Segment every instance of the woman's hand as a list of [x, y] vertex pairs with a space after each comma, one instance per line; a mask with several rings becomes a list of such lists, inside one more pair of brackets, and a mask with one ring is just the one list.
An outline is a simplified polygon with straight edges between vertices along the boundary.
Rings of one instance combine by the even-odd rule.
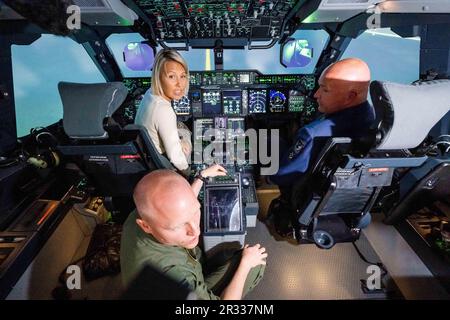
[[200, 171], [200, 176], [201, 174], [202, 178], [196, 177], [193, 182], [191, 186], [195, 194], [197, 197], [202, 187], [204, 180], [204, 178], [220, 176], [225, 176], [227, 173], [226, 169], [225, 169], [221, 166], [217, 164], [215, 164], [204, 170]]
[[214, 164], [208, 168], [203, 170], [200, 172], [202, 176], [202, 177], [206, 178], [208, 177], [225, 176], [227, 173], [226, 169], [221, 166], [222, 165]]
[[268, 255], [265, 248], [260, 246], [260, 244], [257, 244], [253, 246], [249, 246], [247, 243], [244, 247], [242, 254], [241, 263], [246, 264], [244, 265], [250, 269], [259, 265], [265, 265], [266, 263], [266, 259]]

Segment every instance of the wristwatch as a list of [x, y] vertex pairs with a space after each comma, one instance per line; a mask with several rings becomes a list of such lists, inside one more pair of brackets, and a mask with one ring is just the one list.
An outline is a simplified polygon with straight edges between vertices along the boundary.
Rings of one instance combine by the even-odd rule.
[[206, 178], [208, 177], [204, 177], [201, 175], [201, 171], [199, 170], [196, 174], [194, 178], [194, 179], [198, 179], [205, 183], [206, 183], [208, 179]]

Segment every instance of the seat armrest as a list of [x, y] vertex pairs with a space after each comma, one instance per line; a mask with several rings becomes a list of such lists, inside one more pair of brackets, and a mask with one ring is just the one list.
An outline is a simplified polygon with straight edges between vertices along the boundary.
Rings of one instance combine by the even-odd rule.
[[142, 139], [152, 160], [153, 160], [155, 164], [158, 169], [166, 169], [175, 170], [174, 166], [170, 162], [168, 159], [158, 152], [149, 134], [147, 129], [143, 126], [134, 124], [130, 124], [124, 127], [124, 131], [138, 131], [139, 135]]

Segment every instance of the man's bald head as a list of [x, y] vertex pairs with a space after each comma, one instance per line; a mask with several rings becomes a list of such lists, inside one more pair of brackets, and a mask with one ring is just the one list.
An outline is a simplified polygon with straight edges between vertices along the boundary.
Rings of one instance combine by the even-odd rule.
[[183, 177], [169, 170], [157, 170], [148, 174], [139, 181], [134, 191], [133, 196], [139, 216], [136, 220], [137, 225], [146, 233], [152, 235], [156, 240], [162, 244], [182, 247], [192, 249], [198, 244], [200, 232], [200, 204], [190, 185]]
[[319, 111], [329, 114], [360, 104], [367, 100], [368, 89], [370, 82], [370, 70], [367, 64], [362, 60], [355, 58], [349, 58], [337, 62], [327, 67], [323, 72], [319, 79], [319, 83], [320, 87], [316, 93], [315, 96], [319, 104]]
[[355, 58], [347, 58], [332, 64], [325, 69], [323, 73], [324, 76], [330, 79], [335, 79], [360, 83], [366, 83], [370, 81], [370, 70], [367, 64], [363, 61], [359, 59]]
[[181, 175], [169, 170], [156, 170], [143, 177], [135, 188], [133, 195], [134, 201], [138, 212], [141, 217], [149, 222], [154, 218], [156, 218], [161, 215], [170, 215], [172, 212], [183, 208], [186, 203], [185, 198], [192, 200], [195, 196], [188, 182]]

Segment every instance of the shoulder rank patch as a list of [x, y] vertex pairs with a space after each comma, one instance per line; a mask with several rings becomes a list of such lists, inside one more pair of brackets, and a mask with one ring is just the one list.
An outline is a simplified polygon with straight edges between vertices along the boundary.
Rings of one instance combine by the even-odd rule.
[[290, 153], [289, 154], [289, 160], [291, 160], [303, 150], [305, 146], [305, 144], [300, 138], [295, 144]]

